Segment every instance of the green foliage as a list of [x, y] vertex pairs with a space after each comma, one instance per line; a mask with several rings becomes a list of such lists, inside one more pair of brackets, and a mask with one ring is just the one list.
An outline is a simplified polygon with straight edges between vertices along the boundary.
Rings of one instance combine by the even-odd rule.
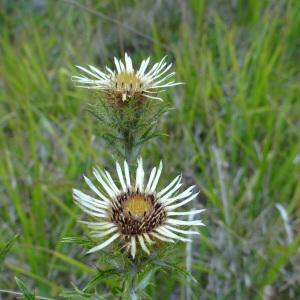
[[[89, 104], [98, 105], [98, 100], [87, 90], [75, 89], [70, 80], [72, 64], [111, 65], [113, 55], [120, 56], [125, 48], [137, 62], [151, 54], [156, 60], [167, 54], [169, 60], [175, 62], [176, 78], [186, 84], [165, 94], [176, 108], [159, 125], [159, 131], [168, 134], [142, 148], [143, 157], [147, 157], [145, 164], [156, 163], [162, 158], [167, 162], [162, 180], [166, 182], [182, 169], [187, 181], [201, 188], [200, 201], [208, 209], [205, 215], [207, 227], [201, 230], [200, 241], [192, 244], [192, 274], [198, 283], [191, 280], [192, 299], [262, 299], [270, 289], [280, 299], [299, 299], [299, 200], [300, 196], [299, 173], [299, 111], [299, 57], [300, 7], [298, 1], [177, 1], [159, 1], [154, 5], [152, 1], [79, 1], [90, 8], [92, 12], [85, 10], [66, 1], [3, 1], [0, 5], [0, 188], [1, 194], [0, 205], [1, 247], [17, 232], [22, 232], [4, 265], [6, 271], [1, 273], [0, 286], [16, 291], [15, 275], [24, 277], [37, 294], [57, 299], [62, 292], [70, 297], [88, 299], [97, 292], [99, 298], [114, 299], [111, 293], [121, 294], [122, 288], [111, 291], [111, 286], [117, 286], [116, 275], [101, 279], [91, 291], [83, 291], [85, 286], [96, 276], [97, 268], [103, 271], [116, 268], [121, 262], [98, 261], [98, 255], [82, 256], [83, 246], [87, 248], [88, 242], [76, 240], [80, 245], [61, 243], [62, 238], [68, 236], [88, 236], [82, 227], [77, 225], [78, 211], [71, 199], [71, 188], [81, 186], [81, 173], [89, 173], [93, 165], [102, 164], [111, 170], [111, 157], [106, 145], [93, 137], [101, 134], [100, 123], [86, 111]], [[157, 271], [160, 266], [152, 265], [153, 269], [139, 273], [137, 286], [146, 286], [145, 291], [154, 299], [185, 298], [186, 276], [174, 276], [169, 272]], [[283, 221], [274, 204], [279, 203], [286, 209], [293, 235], [289, 245]], [[183, 269], [185, 251], [182, 246], [179, 268]], [[111, 133], [122, 138], [119, 131], [111, 126]], [[109, 21], [123, 21], [131, 28]], [[142, 126], [139, 141], [148, 128]], [[137, 35], [132, 29], [142, 32], [147, 38]], [[158, 133], [155, 127], [145, 136]], [[93, 13], [95, 11], [103, 13], [107, 19]], [[162, 103], [154, 103], [158, 109]]]
[[162, 102], [145, 100], [140, 103], [136, 103], [134, 99], [129, 99], [121, 105], [115, 105], [109, 102], [109, 100], [105, 99], [105, 96], [100, 94], [96, 96], [97, 102], [89, 105], [89, 112], [93, 114], [98, 121], [98, 125], [96, 129], [96, 133], [99, 138], [104, 138], [107, 142], [107, 148], [111, 150], [117, 157], [128, 160], [132, 163], [136, 158], [140, 152], [141, 147], [147, 142], [154, 138], [163, 135], [158, 133], [157, 127], [159, 118], [170, 110], [168, 102]]
[[30, 291], [26, 286], [23, 281], [16, 277], [15, 276], [15, 280], [18, 287], [22, 293], [23, 294], [22, 299], [25, 300], [34, 300], [36, 299], [34, 294], [30, 292]]
[[64, 243], [77, 244], [85, 247], [90, 248], [94, 246], [94, 242], [92, 240], [88, 239], [83, 239], [79, 237], [64, 237], [61, 242]]
[[2, 268], [5, 257], [9, 252], [17, 238], [18, 238], [18, 235], [16, 235], [12, 237], [6, 242], [5, 241], [4, 247], [3, 245], [0, 249], [0, 269]]
[[[128, 253], [121, 251], [119, 247], [116, 247], [110, 251], [100, 251], [98, 254], [98, 265], [101, 265], [101, 269], [98, 268], [95, 275], [88, 281], [81, 290], [73, 284], [73, 290], [64, 290], [61, 295], [66, 298], [78, 296], [81, 299], [87, 299], [93, 295], [97, 295], [101, 300], [108, 296], [134, 299], [139, 299], [145, 297], [151, 299], [151, 296], [144, 290], [150, 285], [153, 278], [157, 272], [166, 272], [171, 271], [174, 279], [177, 275], [184, 278], [190, 277], [195, 282], [197, 282], [189, 272], [186, 272], [183, 264], [184, 258], [176, 244], [167, 245], [161, 244], [153, 248], [151, 254], [147, 256], [140, 252], [134, 261]], [[103, 293], [100, 288], [105, 282], [111, 282], [112, 287], [109, 292]]]

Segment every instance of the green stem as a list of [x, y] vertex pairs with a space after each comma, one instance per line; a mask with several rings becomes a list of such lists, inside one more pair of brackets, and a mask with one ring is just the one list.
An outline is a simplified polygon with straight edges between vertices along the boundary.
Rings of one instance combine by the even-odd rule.
[[130, 165], [132, 165], [134, 157], [133, 158], [134, 150], [134, 136], [132, 135], [132, 131], [129, 129], [128, 129], [123, 132], [124, 144], [124, 151], [125, 157], [129, 164]]
[[133, 164], [135, 159], [136, 159], [135, 154], [135, 145], [137, 138], [136, 134], [139, 121], [139, 120], [141, 116], [141, 108], [137, 109], [139, 108], [134, 107], [135, 103], [128, 104], [130, 105], [134, 105], [129, 109], [130, 113], [129, 111], [130, 118], [128, 118], [128, 112], [123, 114], [122, 115], [121, 117], [124, 122], [125, 120], [125, 127], [121, 129], [122, 134], [124, 142], [124, 152], [125, 158], [128, 162], [131, 168]]
[[136, 283], [137, 279], [137, 272], [135, 269], [134, 271], [131, 278], [130, 287], [130, 299], [133, 300], [139, 300], [140, 298], [137, 292], [137, 287]]
[[123, 281], [121, 289], [122, 289], [122, 294], [119, 298], [119, 300], [126, 299], [136, 300], [140, 300], [137, 289], [137, 273], [136, 266], [134, 266], [132, 270], [131, 276]]

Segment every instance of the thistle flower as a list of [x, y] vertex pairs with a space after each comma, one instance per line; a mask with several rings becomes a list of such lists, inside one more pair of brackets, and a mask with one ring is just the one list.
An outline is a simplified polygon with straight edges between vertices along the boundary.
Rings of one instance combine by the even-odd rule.
[[159, 62], [155, 63], [150, 70], [146, 71], [150, 61], [150, 57], [142, 61], [141, 65], [137, 71], [134, 70], [131, 58], [125, 52], [125, 61], [124, 63], [116, 58], [114, 59], [116, 70], [112, 70], [106, 66], [104, 72], [89, 64], [89, 69], [81, 66], [75, 66], [85, 73], [78, 76], [72, 76], [72, 80], [78, 83], [80, 87], [99, 90], [105, 93], [106, 97], [113, 102], [120, 104], [131, 99], [139, 102], [147, 98], [151, 99], [162, 100], [157, 94], [163, 91], [162, 89], [181, 84], [169, 79], [174, 76], [175, 72], [167, 73], [173, 65], [165, 63], [165, 57]]
[[198, 234], [198, 232], [180, 229], [181, 225], [194, 225], [203, 226], [202, 220], [188, 221], [173, 218], [177, 216], [184, 216], [193, 215], [201, 213], [203, 209], [199, 210], [185, 211], [174, 211], [178, 208], [181, 207], [195, 199], [199, 193], [193, 193], [194, 185], [180, 193], [176, 193], [182, 185], [180, 175], [173, 179], [171, 183], [158, 192], [156, 190], [162, 170], [162, 161], [158, 168], [154, 167], [151, 172], [148, 181], [145, 183], [145, 176], [142, 159], [139, 159], [134, 183], [133, 184], [128, 165], [124, 160], [124, 174], [118, 162], [116, 162], [116, 169], [119, 181], [120, 187], [114, 182], [109, 172], [105, 170], [94, 169], [93, 174], [102, 187], [102, 191], [94, 185], [91, 180], [84, 176], [85, 181], [90, 188], [97, 196], [97, 198], [86, 194], [76, 189], [73, 190], [73, 196], [77, 205], [86, 213], [97, 219], [95, 222], [84, 222], [91, 230], [91, 236], [96, 239], [101, 238], [106, 238], [87, 252], [90, 253], [100, 250], [109, 245], [116, 240], [120, 240], [123, 244], [126, 250], [130, 251], [132, 258], [135, 258], [138, 247], [148, 254], [150, 254], [149, 246], [156, 241], [171, 242], [178, 240], [186, 242], [191, 241], [183, 235]]

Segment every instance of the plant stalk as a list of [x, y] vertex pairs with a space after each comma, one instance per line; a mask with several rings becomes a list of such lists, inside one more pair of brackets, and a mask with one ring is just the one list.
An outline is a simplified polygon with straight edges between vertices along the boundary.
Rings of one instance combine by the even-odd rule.
[[125, 157], [129, 164], [131, 166], [133, 162], [134, 156], [134, 143], [135, 139], [133, 135], [131, 130], [130, 129], [126, 129], [123, 133], [124, 143], [124, 151]]

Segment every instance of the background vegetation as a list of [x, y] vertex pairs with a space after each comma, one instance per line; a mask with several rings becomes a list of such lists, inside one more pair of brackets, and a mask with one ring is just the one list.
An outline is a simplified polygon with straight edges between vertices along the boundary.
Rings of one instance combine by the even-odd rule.
[[[38, 295], [58, 299], [63, 290], [72, 288], [71, 282], [80, 288], [94, 275], [97, 255], [85, 256], [83, 247], [61, 243], [63, 236], [85, 236], [83, 227], [76, 222], [81, 216], [71, 197], [71, 187], [84, 188], [81, 174], [91, 174], [92, 165], [99, 164], [112, 170], [110, 151], [98, 136], [96, 120], [87, 111], [87, 105], [96, 101], [92, 92], [74, 88], [69, 77], [75, 73], [74, 64], [112, 65], [113, 56], [121, 57], [125, 50], [132, 55], [136, 63], [150, 54], [154, 61], [167, 54], [169, 61], [174, 61], [178, 80], [187, 83], [170, 91], [166, 96], [176, 109], [164, 117], [159, 127], [167, 135], [158, 139], [142, 151], [148, 166], [157, 164], [162, 157], [166, 163], [163, 183], [182, 170], [186, 183], [195, 183], [202, 191], [199, 203], [208, 209], [204, 217], [207, 226], [192, 246], [192, 272], [198, 283], [192, 282], [191, 299], [300, 299], [300, 218], [300, 185], [299, 180], [300, 146], [299, 56], [300, 8], [299, 1], [237, 0], [233, 1], [181, 0], [132, 1], [110, 0], [54, 1], [39, 0], [17, 1], [1, 0], [0, 6], [0, 250], [14, 235], [19, 235], [1, 255], [0, 289], [19, 291], [13, 276], [20, 278]], [[154, 284], [147, 287], [152, 299], [188, 299], [184, 276], [160, 273], [154, 277]], [[114, 277], [105, 280], [98, 290], [108, 300]], [[14, 299], [14, 295], [1, 293], [2, 299]], [[185, 246], [181, 247], [184, 267]]]

